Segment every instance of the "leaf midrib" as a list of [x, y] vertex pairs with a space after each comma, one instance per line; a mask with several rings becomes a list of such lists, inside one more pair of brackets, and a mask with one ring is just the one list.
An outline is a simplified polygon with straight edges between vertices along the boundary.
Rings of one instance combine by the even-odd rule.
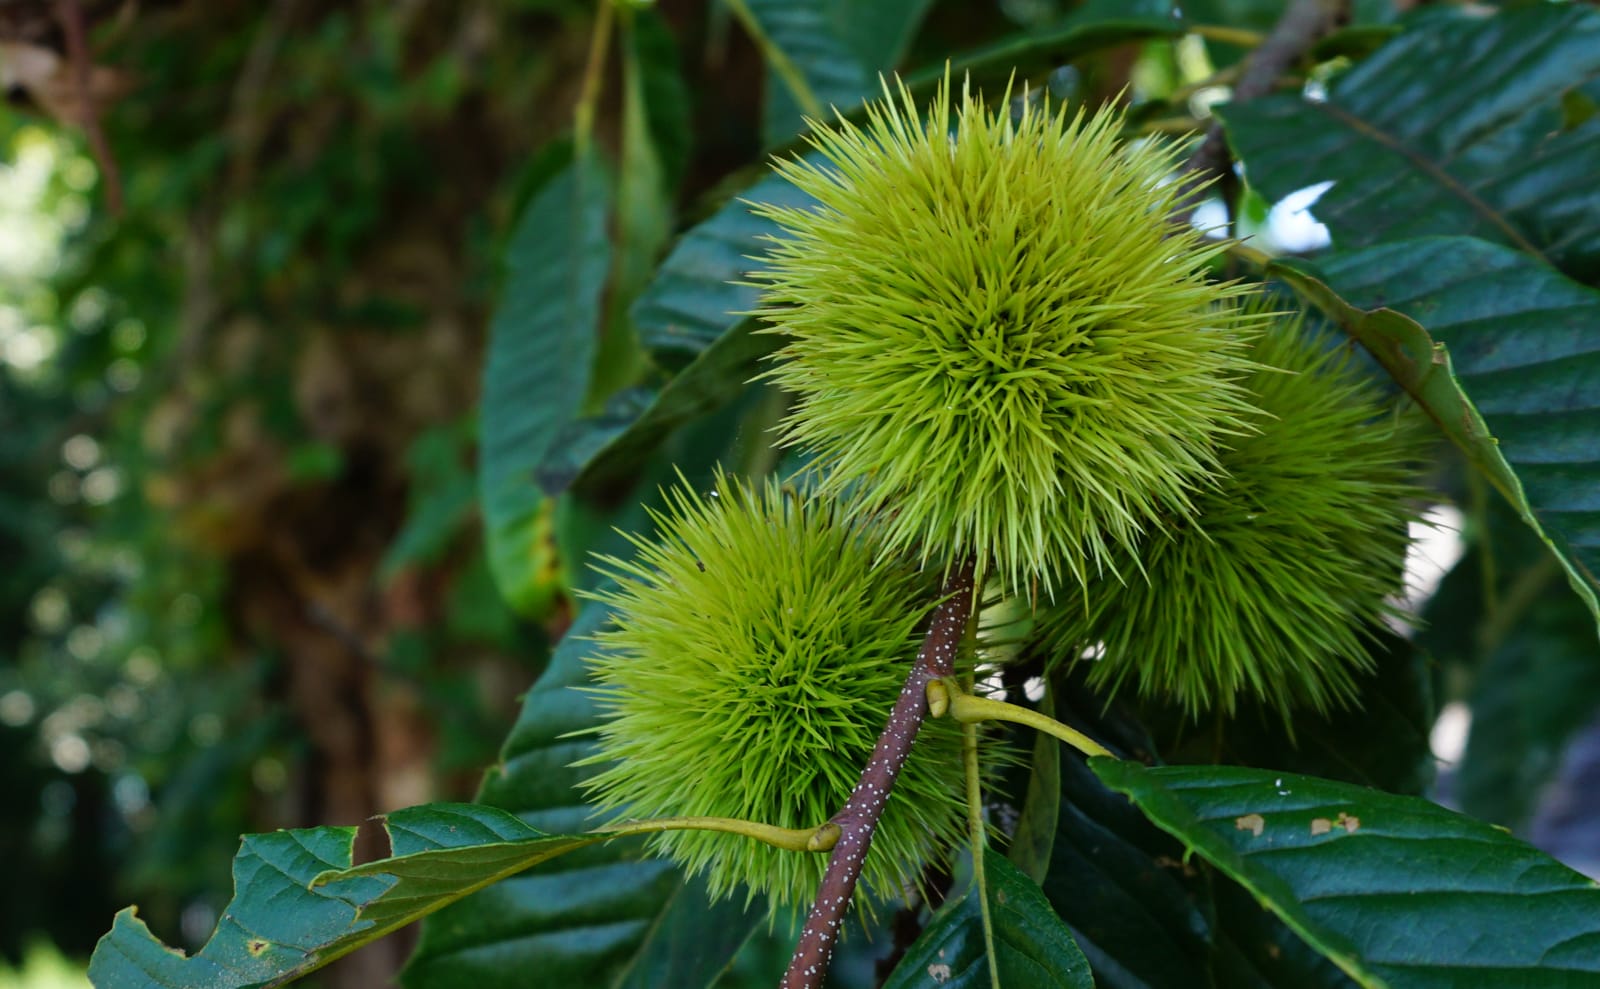
[[1443, 166], [1403, 142], [1399, 137], [1381, 129], [1330, 101], [1302, 101], [1305, 106], [1313, 107], [1350, 131], [1402, 156], [1417, 170], [1455, 196], [1506, 237], [1512, 245], [1549, 265], [1549, 260], [1542, 251], [1523, 236], [1508, 220], [1459, 180]]

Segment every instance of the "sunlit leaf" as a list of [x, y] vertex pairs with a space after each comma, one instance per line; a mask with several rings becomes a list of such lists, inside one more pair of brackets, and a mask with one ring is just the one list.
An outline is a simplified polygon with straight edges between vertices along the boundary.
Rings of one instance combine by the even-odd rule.
[[99, 941], [88, 972], [95, 989], [251, 989], [283, 985], [479, 889], [545, 861], [604, 839], [595, 835], [553, 835], [534, 829], [507, 812], [476, 805], [434, 804], [394, 812], [383, 819], [393, 852], [390, 858], [351, 867], [354, 827], [324, 827], [246, 836], [234, 864], [234, 898], [224, 910], [216, 932], [196, 955], [186, 956], [156, 940], [132, 907], [118, 913], [112, 931]]

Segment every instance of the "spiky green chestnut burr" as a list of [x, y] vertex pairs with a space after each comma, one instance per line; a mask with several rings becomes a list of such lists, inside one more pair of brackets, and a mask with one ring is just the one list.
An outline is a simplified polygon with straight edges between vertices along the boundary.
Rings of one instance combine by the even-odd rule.
[[[613, 626], [600, 633], [591, 671], [603, 716], [595, 762], [608, 765], [586, 783], [601, 810], [630, 817], [706, 816], [737, 818], [790, 828], [822, 826], [845, 803], [871, 753], [921, 640], [921, 624], [938, 595], [936, 581], [901, 559], [884, 558], [865, 532], [828, 501], [807, 501], [770, 482], [753, 488], [723, 476], [707, 498], [685, 488], [671, 492], [654, 541], [633, 537], [638, 552], [631, 561], [605, 557], [599, 568], [615, 585], [593, 596], [614, 610]], [[917, 881], [925, 865], [960, 837], [964, 812], [960, 733], [953, 723], [925, 724], [889, 798], [861, 876], [869, 899], [886, 900]], [[704, 873], [714, 894], [725, 895], [742, 885], [783, 905], [810, 900], [826, 866], [827, 856], [783, 851], [735, 835], [679, 830], [654, 837], [656, 847], [692, 873]]]
[[1196, 496], [1197, 516], [1147, 540], [1127, 582], [1096, 580], [1084, 596], [1071, 594], [1041, 615], [1039, 627], [1053, 657], [1087, 657], [1089, 683], [1114, 690], [1133, 683], [1141, 695], [1175, 700], [1193, 716], [1215, 707], [1231, 713], [1239, 696], [1252, 696], [1286, 713], [1298, 703], [1323, 711], [1352, 699], [1356, 674], [1371, 667], [1367, 636], [1382, 620], [1399, 616], [1391, 601], [1401, 589], [1409, 528], [1424, 492], [1415, 483], [1424, 437], [1414, 420], [1400, 416], [1372, 382], [1350, 366], [1348, 351], [1308, 334], [1292, 319], [1262, 337], [1252, 355], [1262, 366], [1246, 382], [1259, 409], [1252, 432], [1236, 439], [1220, 458], [1228, 479]]
[[777, 162], [776, 170], [818, 201], [809, 207], [756, 206], [782, 228], [758, 274], [766, 292], [758, 314], [789, 339], [766, 376], [799, 397], [781, 441], [814, 451], [824, 468], [819, 495], [859, 495], [863, 509], [878, 515], [887, 547], [940, 561], [968, 557], [1015, 589], [1055, 588], [1067, 575], [1080, 584], [1110, 564], [1160, 517], [1188, 513], [1193, 492], [1216, 474], [1215, 443], [1240, 429], [1248, 409], [1240, 386], [1251, 324], [1238, 305], [1247, 288], [1208, 281], [1206, 266], [1223, 248], [1174, 219], [1186, 204], [1170, 147], [1120, 142], [1121, 116], [1111, 111], [1087, 114], [1024, 99], [1019, 112], [991, 111], [969, 90], [954, 102], [947, 82], [924, 114], [903, 86], [869, 109], [865, 127], [812, 125], [817, 157]]

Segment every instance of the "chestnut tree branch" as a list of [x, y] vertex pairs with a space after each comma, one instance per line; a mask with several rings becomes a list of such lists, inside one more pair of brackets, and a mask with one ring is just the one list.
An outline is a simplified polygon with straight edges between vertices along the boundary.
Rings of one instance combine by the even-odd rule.
[[815, 989], [821, 985], [881, 813], [928, 711], [926, 696], [928, 684], [952, 674], [973, 604], [974, 582], [972, 565], [966, 564], [951, 572], [943, 589], [943, 599], [934, 612], [922, 646], [861, 777], [843, 808], [831, 820], [840, 832], [813, 905], [781, 985], [782, 989]]
[[119, 170], [100, 122], [93, 82], [93, 64], [88, 45], [86, 19], [78, 0], [58, 0], [57, 12], [66, 45], [68, 57], [77, 82], [80, 118], [78, 122], [86, 134], [92, 155], [100, 171], [107, 208], [113, 217], [120, 217], [123, 209], [122, 187]]
[[[1270, 93], [1281, 76], [1309, 51], [1319, 39], [1349, 18], [1349, 0], [1294, 0], [1261, 44], [1246, 57], [1244, 67], [1234, 88], [1231, 103], [1242, 103]], [[1215, 179], [1220, 181], [1226, 199], [1232, 199], [1226, 186], [1234, 181], [1230, 157], [1220, 123], [1213, 123], [1189, 162], [1191, 189], [1197, 189], [1201, 185]]]

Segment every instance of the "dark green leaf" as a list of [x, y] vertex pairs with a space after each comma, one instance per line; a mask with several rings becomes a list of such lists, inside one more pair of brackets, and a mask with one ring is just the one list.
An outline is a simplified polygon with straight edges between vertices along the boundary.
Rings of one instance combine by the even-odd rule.
[[642, 410], [638, 411], [620, 432], [613, 432], [615, 417], [600, 422], [601, 434], [587, 433], [582, 439], [605, 439], [598, 449], [585, 449], [582, 443], [571, 445], [558, 443], [552, 452], [553, 458], [540, 468], [540, 481], [547, 491], [555, 494], [569, 487], [575, 496], [603, 502], [614, 500], [614, 492], [636, 478], [639, 466], [678, 426], [714, 411], [740, 395], [759, 368], [759, 362], [781, 343], [773, 334], [754, 334], [754, 322], [746, 319], [720, 337], [665, 385]]
[[1321, 714], [1308, 710], [1296, 711], [1289, 725], [1277, 709], [1249, 703], [1216, 729], [1195, 729], [1181, 711], [1165, 711], [1151, 721], [1169, 725], [1168, 733], [1184, 738], [1183, 746], [1162, 745], [1165, 761], [1182, 763], [1219, 761], [1325, 777], [1407, 794], [1421, 794], [1434, 776], [1429, 734], [1435, 715], [1426, 658], [1408, 639], [1384, 630], [1370, 646], [1375, 672], [1355, 678], [1358, 694], [1350, 709]]
[[861, 3], [856, 0], [829, 0], [827, 8], [831, 22], [837, 26], [837, 32], [860, 63], [876, 70], [887, 70], [899, 65], [929, 10], [933, 5], [933, 0], [876, 0], [872, 3]]
[[1356, 985], [1335, 963], [1318, 953], [1238, 884], [1220, 877], [1212, 884], [1216, 946], [1213, 959], [1216, 984], [1227, 989], [1348, 989]]
[[808, 108], [780, 67], [772, 66], [767, 73], [762, 127], [765, 147], [778, 146], [803, 128], [803, 115], [829, 115], [831, 106], [845, 112], [853, 109], [872, 93], [874, 80], [868, 64], [860, 60], [844, 38], [842, 30], [831, 19], [827, 0], [747, 0], [749, 9], [767, 39], [785, 56], [817, 104]]
[[[1061, 801], [1053, 853], [1043, 889], [1090, 962], [1099, 989], [1200, 989], [1213, 985], [1208, 975], [1212, 933], [1209, 917], [1209, 894], [1205, 877], [1183, 860], [1182, 846], [1150, 825], [1127, 801], [1108, 790], [1076, 755], [1064, 754], [1061, 767]], [[1148, 756], [1153, 747], [1120, 705], [1102, 713], [1103, 702], [1071, 681], [1056, 692], [1056, 716], [1120, 753]]]
[[693, 103], [682, 72], [676, 41], [660, 13], [655, 8], [641, 8], [632, 11], [633, 29], [628, 42], [634, 49], [640, 73], [643, 100], [652, 142], [660, 162], [663, 188], [669, 192], [678, 188], [688, 164], [691, 150], [691, 111]]
[[[600, 578], [588, 564], [594, 554], [628, 556], [635, 551], [623, 533], [634, 533], [649, 537], [655, 527], [648, 510], [663, 508], [663, 490], [678, 485], [681, 476], [692, 486], [704, 486], [719, 463], [731, 465], [739, 444], [738, 433], [762, 388], [751, 387], [741, 396], [711, 414], [684, 424], [636, 466], [631, 476], [620, 478], [617, 487], [598, 491], [596, 498], [582, 497], [570, 490], [556, 500], [554, 533], [568, 586], [581, 590], [592, 589]], [[598, 431], [595, 438], [601, 446], [608, 437]]]
[[612, 219], [615, 258], [606, 285], [603, 326], [583, 411], [597, 412], [614, 393], [635, 383], [648, 364], [630, 314], [630, 307], [649, 280], [672, 227], [672, 205], [650, 124], [639, 39], [633, 18], [624, 18], [622, 53], [621, 151], [616, 183], [616, 207]]
[[197, 954], [188, 957], [158, 942], [131, 907], [118, 913], [112, 931], [98, 943], [88, 973], [96, 989], [254, 989], [285, 984], [458, 899], [539, 863], [602, 840], [596, 835], [549, 835], [503, 811], [475, 805], [434, 804], [398, 811], [383, 818], [392, 849], [391, 857], [351, 868], [354, 827], [324, 827], [246, 836], [234, 863], [234, 896], [214, 934]]
[[[1344, 989], [1349, 980], [1235, 884], [1184, 857], [1183, 846], [1154, 827], [1125, 799], [1109, 791], [1076, 756], [1067, 756], [1056, 852], [1045, 888], [1060, 914], [1068, 920], [1091, 963], [1100, 989], [1193, 989], [1207, 985], [1226, 989]], [[1107, 710], [1072, 677], [1062, 684], [1067, 720], [1118, 751], [1149, 758], [1154, 746], [1124, 708], [1116, 704]]]
[[1146, 767], [1130, 761], [1095, 758], [1091, 767], [1110, 787], [1129, 796], [1150, 819], [1249, 890], [1311, 944], [1361, 984], [1399, 989], [1451, 987], [1569, 987], [1600, 980], [1600, 886], [1502, 831], [1418, 798], [1395, 796], [1348, 784], [1254, 769], [1215, 767]]
[[[1053, 24], [1011, 36], [952, 58], [949, 71], [954, 80], [970, 74], [976, 83], [1003, 83], [1014, 75], [1021, 78], [1100, 49], [1143, 39], [1181, 36], [1186, 29], [1173, 0], [1089, 0]], [[942, 65], [915, 73], [909, 80], [915, 93], [925, 94], [943, 77], [946, 68]]]
[[778, 233], [773, 222], [752, 215], [749, 201], [802, 208], [814, 201], [786, 180], [770, 174], [681, 237], [633, 307], [632, 315], [645, 346], [665, 363], [680, 365], [705, 350], [747, 318], [742, 315], [756, 306], [759, 290], [745, 282], [757, 262], [750, 259], [766, 252], [762, 238]]
[[[1042, 884], [1047, 877], [1059, 823], [1061, 796], [1061, 743], [1053, 737], [1041, 732], [1036, 734], [1029, 766], [1027, 790], [1023, 800], [1021, 814], [1007, 849], [1007, 856], [1029, 879]], [[1055, 717], [1053, 700], [1048, 689], [1039, 706], [1040, 713]]]
[[1600, 349], [1600, 293], [1574, 282], [1519, 252], [1466, 237], [1439, 236], [1333, 255], [1315, 266], [1300, 261], [1275, 265], [1273, 269], [1367, 348], [1561, 558], [1573, 586], [1599, 616], [1596, 588], [1600, 586]]
[[[586, 849], [562, 860], [559, 867], [502, 882], [431, 917], [402, 980], [409, 989], [496, 989], [528, 986], [530, 973], [537, 973], [541, 985], [586, 987], [709, 986], [763, 916], [758, 905], [748, 912], [735, 902], [708, 903], [702, 886], [684, 882], [668, 862], [643, 858], [637, 839], [624, 839]], [[579, 784], [591, 771], [570, 765], [593, 750], [591, 738], [570, 736], [592, 727], [598, 715], [594, 698], [578, 689], [585, 681], [583, 658], [591, 644], [587, 638], [610, 618], [604, 607], [586, 606], [556, 650], [544, 675], [530, 692], [497, 766], [490, 768], [480, 794], [481, 802], [506, 809], [537, 827], [581, 829], [592, 824]]]
[[1541, 257], [1587, 282], [1600, 275], [1600, 191], [1593, 178], [1600, 157], [1600, 119], [1562, 130], [1562, 95], [1600, 72], [1600, 14], [1586, 6], [1533, 3], [1510, 7], [1491, 17], [1449, 17], [1418, 25], [1333, 82], [1324, 100], [1286, 93], [1220, 109], [1233, 147], [1248, 169], [1250, 181], [1273, 200], [1320, 182], [1334, 183], [1315, 204], [1316, 217], [1328, 226], [1336, 246], [1353, 247], [1434, 234], [1466, 234], [1509, 245]]
[[[1075, 989], [1093, 989], [1087, 960], [1037, 885], [1000, 855], [985, 855], [986, 890], [995, 942], [994, 974], [1000, 986]], [[914, 943], [886, 983], [884, 989], [909, 989], [939, 984], [956, 989], [986, 989], [992, 984], [983, 928], [982, 907], [975, 889], [941, 912]]]
[[1470, 699], [1473, 721], [1457, 779], [1461, 807], [1472, 814], [1515, 828], [1525, 827], [1538, 794], [1557, 772], [1566, 743], [1600, 711], [1600, 663], [1597, 659], [1593, 624], [1578, 600], [1560, 592], [1538, 596], [1490, 655], [1474, 685]]
[[[835, 109], [846, 114], [858, 113], [862, 102], [880, 95], [879, 75], [891, 73], [900, 63], [933, 0], [877, 0], [866, 4], [850, 0], [751, 0], [757, 19], [772, 26], [774, 42], [787, 53], [808, 83], [826, 118], [831, 118]], [[764, 144], [768, 147], [783, 145], [802, 129], [801, 110], [790, 91], [769, 70], [763, 119]]]
[[593, 164], [579, 160], [552, 178], [523, 213], [507, 251], [506, 284], [491, 326], [480, 411], [479, 497], [483, 507], [490, 565], [501, 593], [515, 609], [530, 608], [539, 600], [544, 578], [536, 531], [543, 497], [532, 475], [559, 429], [578, 414], [588, 390], [595, 355], [601, 296], [611, 255], [605, 232], [605, 183]]
[[[831, 117], [831, 107], [847, 114], [878, 93], [877, 74], [895, 69], [931, 4], [931, 0], [877, 0], [869, 5], [843, 0], [749, 0], [750, 11], [767, 37], [789, 60], [806, 83], [824, 117]], [[768, 148], [784, 143], [802, 128], [802, 112], [813, 112], [800, 105], [779, 72], [768, 71], [762, 129]]]

